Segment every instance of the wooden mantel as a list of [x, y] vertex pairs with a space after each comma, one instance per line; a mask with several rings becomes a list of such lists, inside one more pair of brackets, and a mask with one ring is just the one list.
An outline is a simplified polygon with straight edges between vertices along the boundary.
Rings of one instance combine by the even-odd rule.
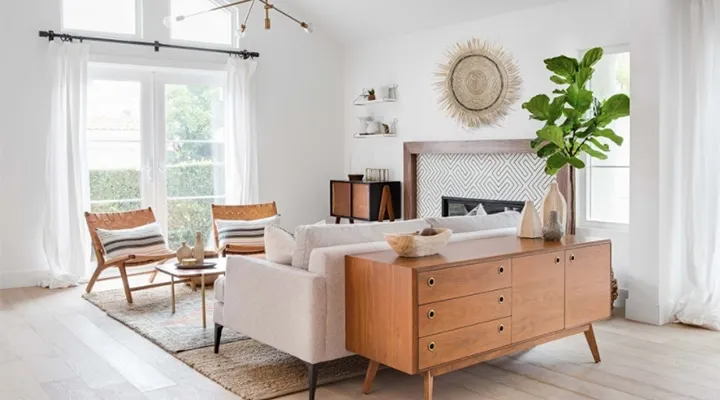
[[[512, 139], [508, 140], [483, 140], [461, 141], [430, 141], [404, 142], [403, 170], [404, 184], [403, 198], [404, 204], [404, 219], [410, 219], [417, 218], [417, 155], [422, 154], [479, 154], [516, 153], [533, 153], [529, 139]], [[566, 199], [571, 210], [573, 193], [570, 168], [566, 167], [556, 174], [559, 189]], [[573, 233], [574, 221], [574, 212], [570, 211], [568, 221], [569, 231]]]

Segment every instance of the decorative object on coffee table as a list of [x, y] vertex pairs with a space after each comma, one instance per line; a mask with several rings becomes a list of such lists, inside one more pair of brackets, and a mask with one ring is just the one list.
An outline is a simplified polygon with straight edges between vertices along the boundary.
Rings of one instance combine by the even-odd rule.
[[193, 255], [196, 260], [198, 266], [204, 264], [205, 254], [205, 250], [201, 232], [196, 232], [196, 240], [193, 251]]
[[510, 53], [499, 45], [475, 38], [470, 40], [458, 42], [447, 53], [447, 60], [440, 65], [436, 75], [439, 79], [435, 85], [440, 94], [439, 103], [449, 116], [464, 126], [473, 128], [485, 125], [496, 125], [505, 118], [511, 105], [518, 101], [522, 81], [517, 64]]
[[518, 228], [517, 236], [521, 238], [541, 238], [543, 235], [543, 228], [541, 220], [536, 210], [532, 201], [526, 201], [520, 216], [520, 220]]
[[398, 256], [405, 257], [422, 257], [437, 254], [445, 247], [452, 233], [452, 230], [441, 228], [427, 228], [420, 232], [404, 234], [385, 234], [385, 239]]
[[186, 242], [182, 242], [182, 245], [178, 249], [176, 252], [176, 256], [178, 263], [182, 263], [184, 259], [192, 258], [193, 256], [193, 249], [192, 249], [188, 246]]
[[559, 191], [557, 182], [552, 182], [549, 187], [546, 195], [543, 200], [542, 205], [541, 217], [544, 225], [550, 216], [550, 212], [556, 211], [563, 227], [567, 226], [567, 202], [560, 191]]
[[561, 221], [557, 211], [550, 211], [542, 229], [543, 239], [547, 241], [560, 241], [564, 234], [564, 227]]

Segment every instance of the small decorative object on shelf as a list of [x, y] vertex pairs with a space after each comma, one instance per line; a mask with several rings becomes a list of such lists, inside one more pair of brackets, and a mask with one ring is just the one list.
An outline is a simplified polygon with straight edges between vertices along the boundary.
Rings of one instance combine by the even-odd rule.
[[193, 250], [189, 247], [188, 247], [186, 242], [182, 242], [182, 244], [180, 248], [176, 251], [176, 256], [178, 263], [182, 263], [184, 259], [188, 259], [193, 257]]
[[402, 257], [423, 257], [438, 254], [446, 245], [452, 233], [450, 229], [436, 228], [427, 228], [422, 231], [408, 234], [385, 234], [385, 239], [395, 253]]
[[385, 85], [379, 88], [377, 92], [374, 88], [368, 89], [363, 89], [354, 101], [353, 104], [358, 106], [362, 106], [381, 103], [391, 103], [397, 101], [397, 84], [392, 84], [390, 85]]
[[543, 228], [541, 220], [536, 210], [532, 201], [526, 201], [521, 214], [520, 217], [517, 236], [521, 238], [539, 238], [543, 237]]
[[397, 94], [397, 86], [396, 84], [394, 85], [388, 85], [387, 88], [387, 100], [392, 100], [392, 101], [396, 100]]
[[366, 180], [370, 182], [381, 182], [389, 180], [389, 169], [384, 169], [366, 168], [365, 172]]
[[349, 181], [362, 181], [364, 176], [363, 174], [349, 174], [348, 177]]
[[376, 99], [375, 90], [373, 89], [369, 89], [368, 91], [367, 100], [370, 101], [375, 101]]
[[196, 232], [196, 242], [193, 250], [193, 254], [197, 264], [200, 265], [204, 263], [205, 254], [205, 250], [204, 245], [202, 239], [202, 232]]
[[551, 211], [556, 211], [562, 225], [566, 227], [567, 219], [567, 201], [559, 190], [557, 182], [552, 182], [544, 199], [542, 205], [541, 215], [543, 223], [545, 224], [549, 217]]
[[542, 230], [543, 235], [543, 239], [547, 241], [560, 241], [564, 234], [564, 228], [561, 223], [560, 218], [557, 211], [550, 211], [549, 213], [548, 220], [546, 220]]
[[378, 133], [379, 131], [379, 124], [378, 122], [373, 120], [369, 120], [366, 125], [366, 129], [365, 133], [369, 135], [373, 135]]

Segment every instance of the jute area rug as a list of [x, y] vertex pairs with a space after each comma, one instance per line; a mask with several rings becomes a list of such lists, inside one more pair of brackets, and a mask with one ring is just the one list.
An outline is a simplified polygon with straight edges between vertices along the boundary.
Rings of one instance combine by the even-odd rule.
[[[225, 327], [219, 355], [213, 353], [213, 316], [214, 294], [212, 290], [207, 291], [207, 329], [202, 329], [200, 291], [193, 291], [185, 285], [176, 285], [176, 314], [171, 314], [170, 287], [156, 288], [133, 293], [133, 304], [127, 304], [122, 289], [104, 291], [85, 294], [84, 298], [104, 311], [110, 316], [156, 344], [197, 371], [244, 399], [251, 400], [271, 399], [308, 389], [307, 366], [300, 360]], [[322, 364], [317, 384], [322, 385], [343, 380], [364, 374], [368, 362], [364, 358], [355, 356]]]

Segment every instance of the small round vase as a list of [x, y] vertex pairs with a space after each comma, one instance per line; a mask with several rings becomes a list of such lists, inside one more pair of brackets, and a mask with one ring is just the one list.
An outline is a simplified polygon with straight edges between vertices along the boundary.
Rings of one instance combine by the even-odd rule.
[[547, 241], [560, 241], [564, 235], [564, 228], [560, 220], [560, 217], [557, 211], [550, 211], [548, 220], [545, 223], [542, 230], [543, 235], [543, 239]]

